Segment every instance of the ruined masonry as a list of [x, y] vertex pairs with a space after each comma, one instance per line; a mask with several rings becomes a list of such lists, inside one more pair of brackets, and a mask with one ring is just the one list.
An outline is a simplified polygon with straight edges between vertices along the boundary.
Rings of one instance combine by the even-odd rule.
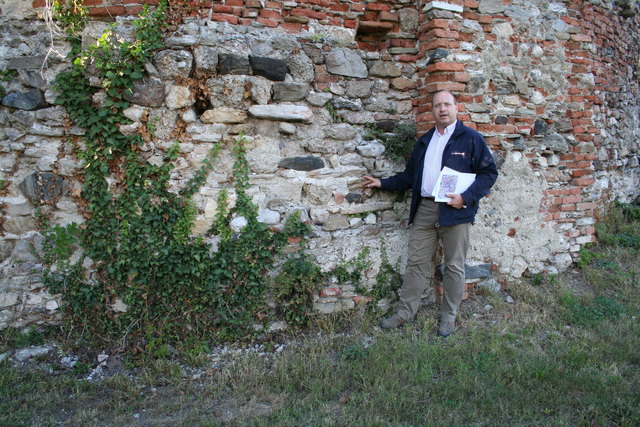
[[[162, 162], [177, 127], [185, 128], [171, 182], [177, 190], [189, 180], [213, 145], [244, 133], [250, 142], [251, 194], [262, 222], [279, 227], [289, 213], [300, 209], [313, 226], [310, 251], [326, 270], [370, 247], [375, 266], [367, 273], [371, 280], [378, 270], [381, 246], [386, 245], [392, 263], [402, 265], [406, 254], [408, 196], [361, 190], [361, 175], [388, 176], [403, 169], [403, 164], [385, 155], [385, 146], [370, 135], [373, 124], [391, 133], [403, 122], [416, 122], [420, 134], [431, 128], [430, 99], [435, 90], [449, 90], [458, 95], [460, 119], [484, 135], [499, 165], [500, 175], [491, 195], [483, 201], [472, 235], [468, 269], [468, 284], [499, 289], [526, 274], [554, 274], [570, 266], [582, 246], [593, 241], [598, 215], [613, 201], [634, 202], [640, 193], [640, 101], [640, 19], [638, 1], [556, 0], [343, 1], [333, 0], [291, 1], [225, 0], [212, 2], [192, 1], [184, 19], [146, 68], [148, 75], [137, 84], [122, 132], [136, 132], [153, 122], [157, 142], [143, 146], [149, 162]], [[44, 291], [39, 272], [43, 268], [34, 252], [42, 240], [37, 228], [35, 205], [46, 203], [55, 224], [82, 223], [80, 191], [81, 164], [64, 136], [81, 134], [83, 130], [68, 127], [64, 110], [55, 104], [54, 77], [68, 67], [64, 37], [47, 19], [46, 1], [0, 0], [0, 71], [13, 71], [16, 77], [4, 82], [0, 110], [0, 328], [54, 320], [61, 301]], [[131, 15], [140, 12], [143, 1], [89, 1], [91, 21], [82, 38], [85, 46], [93, 43], [113, 21], [119, 38], [131, 35]], [[230, 155], [227, 151], [194, 200], [199, 212], [193, 233], [205, 233], [214, 218], [218, 191], [229, 186]], [[350, 309], [360, 300], [354, 289], [329, 283], [319, 286], [314, 307], [324, 313]], [[102, 99], [99, 91], [93, 101], [98, 105]]]

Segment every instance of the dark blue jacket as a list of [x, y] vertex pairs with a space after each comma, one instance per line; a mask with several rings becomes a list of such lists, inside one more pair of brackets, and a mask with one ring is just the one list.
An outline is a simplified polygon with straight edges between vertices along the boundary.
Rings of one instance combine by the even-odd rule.
[[[470, 187], [462, 193], [466, 208], [456, 209], [444, 203], [440, 203], [439, 218], [438, 222], [439, 226], [450, 226], [474, 221], [480, 199], [488, 194], [498, 175], [497, 169], [493, 158], [481, 134], [474, 130], [465, 126], [458, 120], [451, 136], [443, 152], [441, 169], [446, 166], [459, 172], [476, 174], [476, 179]], [[386, 190], [399, 191], [414, 189], [410, 209], [409, 224], [413, 221], [416, 212], [421, 199], [420, 188], [421, 190], [425, 154], [435, 129], [433, 128], [418, 139], [404, 171], [391, 177], [381, 180], [381, 187]]]

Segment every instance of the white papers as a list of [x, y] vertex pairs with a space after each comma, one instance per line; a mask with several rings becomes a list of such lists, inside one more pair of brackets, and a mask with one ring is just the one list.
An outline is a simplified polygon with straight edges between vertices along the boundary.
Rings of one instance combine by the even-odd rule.
[[445, 197], [445, 194], [460, 194], [466, 190], [474, 181], [476, 175], [471, 173], [462, 173], [447, 167], [444, 167], [439, 175], [433, 190], [432, 195], [435, 199], [436, 202], [449, 202], [451, 198]]

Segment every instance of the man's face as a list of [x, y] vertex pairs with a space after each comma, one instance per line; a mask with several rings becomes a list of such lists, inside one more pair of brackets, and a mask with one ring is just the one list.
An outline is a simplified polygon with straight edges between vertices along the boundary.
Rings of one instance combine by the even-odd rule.
[[449, 93], [443, 92], [445, 93], [439, 93], [435, 95], [432, 102], [433, 106], [432, 113], [438, 128], [442, 129], [450, 125], [455, 122], [457, 114], [457, 106], [452, 95]]

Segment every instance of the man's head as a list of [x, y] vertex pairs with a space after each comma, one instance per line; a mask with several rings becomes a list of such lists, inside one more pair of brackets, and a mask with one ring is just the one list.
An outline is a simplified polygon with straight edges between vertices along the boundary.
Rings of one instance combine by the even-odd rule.
[[441, 133], [448, 126], [454, 123], [456, 119], [458, 110], [457, 109], [457, 102], [454, 96], [449, 91], [440, 91], [435, 94], [432, 100], [432, 113], [438, 129]]

